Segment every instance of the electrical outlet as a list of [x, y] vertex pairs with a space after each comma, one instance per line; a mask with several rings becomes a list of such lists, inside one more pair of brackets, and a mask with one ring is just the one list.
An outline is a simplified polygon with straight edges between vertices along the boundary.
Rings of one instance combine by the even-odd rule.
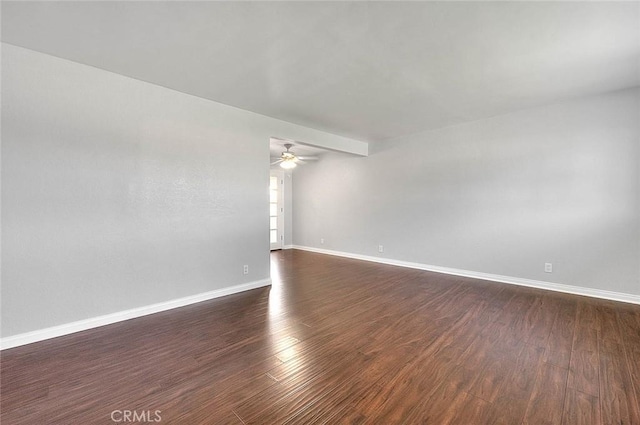
[[320, 241], [321, 244], [324, 244], [324, 240], [325, 242], [324, 238], [321, 238]]
[[243, 274], [246, 275], [249, 273], [249, 267], [248, 265], [244, 265], [243, 268]]
[[545, 263], [544, 266], [544, 271], [547, 273], [552, 273], [553, 269], [552, 263]]
[[383, 253], [384, 252], [384, 248], [383, 245], [379, 245], [378, 247], [378, 251], [379, 253]]

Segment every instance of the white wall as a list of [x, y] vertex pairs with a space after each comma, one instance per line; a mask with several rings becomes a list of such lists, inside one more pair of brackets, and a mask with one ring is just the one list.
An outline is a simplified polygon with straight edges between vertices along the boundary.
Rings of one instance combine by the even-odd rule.
[[[360, 146], [364, 143], [279, 121], [83, 65], [9, 45], [2, 44], [2, 338], [6, 337], [269, 278], [268, 200], [269, 142], [270, 136], [311, 141], [318, 144]], [[242, 264], [250, 264], [250, 275], [242, 275]]]
[[[371, 147], [368, 158], [334, 156], [296, 170], [294, 190], [294, 241], [296, 245], [399, 260], [436, 266], [640, 295], [640, 89], [634, 89], [520, 112], [387, 141]], [[543, 273], [544, 262], [553, 262], [553, 274]], [[383, 244], [385, 253], [378, 253], [378, 244]]]

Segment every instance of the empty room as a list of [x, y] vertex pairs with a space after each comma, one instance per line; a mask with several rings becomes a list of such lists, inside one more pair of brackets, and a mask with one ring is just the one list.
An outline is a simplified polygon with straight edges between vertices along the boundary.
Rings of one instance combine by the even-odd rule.
[[279, 424], [640, 425], [640, 2], [436, 1], [1, 1], [1, 169], [0, 418], [1, 424]]

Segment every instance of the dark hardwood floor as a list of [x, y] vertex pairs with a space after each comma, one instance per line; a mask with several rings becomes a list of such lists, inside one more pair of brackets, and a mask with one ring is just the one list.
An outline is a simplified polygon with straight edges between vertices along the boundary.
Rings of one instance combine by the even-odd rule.
[[465, 424], [640, 424], [640, 306], [351, 260], [293, 250], [272, 253], [272, 286], [1, 352], [1, 424], [111, 424], [134, 418], [169, 424]]

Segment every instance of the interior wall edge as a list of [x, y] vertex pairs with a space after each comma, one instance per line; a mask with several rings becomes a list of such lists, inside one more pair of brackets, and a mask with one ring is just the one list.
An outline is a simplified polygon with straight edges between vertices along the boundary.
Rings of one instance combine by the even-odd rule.
[[4, 350], [70, 334], [103, 326], [177, 308], [233, 294], [271, 285], [271, 279], [267, 278], [219, 289], [195, 295], [180, 298], [168, 301], [135, 308], [51, 327], [6, 337], [0, 339], [0, 350]]
[[563, 284], [509, 276], [498, 275], [480, 272], [409, 262], [390, 258], [378, 257], [311, 247], [297, 245], [293, 245], [293, 249], [297, 249], [317, 253], [342, 257], [396, 266], [440, 273], [483, 280], [529, 287], [558, 292], [622, 302], [640, 305], [640, 296], [638, 295]]

